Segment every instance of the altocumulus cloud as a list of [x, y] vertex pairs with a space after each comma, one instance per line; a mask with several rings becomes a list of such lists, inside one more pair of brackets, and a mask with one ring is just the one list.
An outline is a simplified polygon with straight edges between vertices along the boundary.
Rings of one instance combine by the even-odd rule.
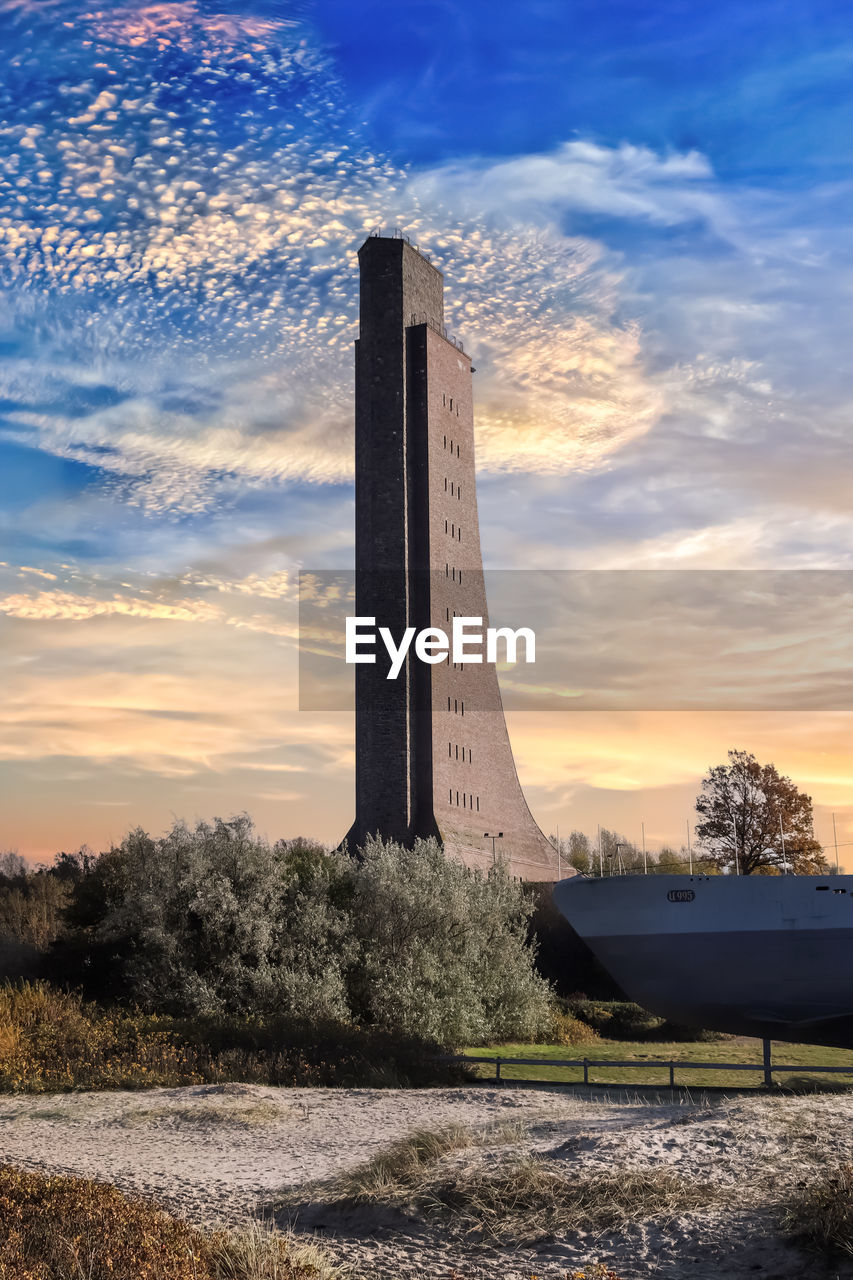
[[[586, 236], [568, 236], [533, 209], [547, 204], [541, 187], [511, 226], [484, 208], [456, 208], [450, 175], [414, 175], [367, 151], [349, 123], [329, 61], [299, 22], [206, 12], [193, 2], [91, 11], [78, 4], [54, 4], [40, 27], [33, 7], [4, 9], [13, 56], [6, 94], [0, 190], [11, 211], [0, 222], [0, 252], [12, 309], [5, 328], [20, 354], [4, 363], [3, 388], [9, 437], [99, 468], [125, 495], [151, 512], [197, 512], [242, 486], [294, 480], [338, 482], [351, 476], [350, 369], [356, 310], [354, 249], [371, 226], [403, 225], [439, 256], [460, 299], [454, 314], [481, 368], [482, 464], [496, 469], [549, 470], [594, 466], [622, 443], [646, 430], [661, 410], [660, 394], [644, 374], [640, 330], [632, 318], [618, 319], [619, 266], [602, 245]], [[699, 161], [638, 155], [630, 163], [615, 153], [610, 167], [632, 169], [622, 183], [639, 200], [645, 171], [648, 188], [687, 187]], [[580, 163], [599, 169], [608, 160], [603, 149], [588, 149]], [[499, 172], [479, 177], [493, 188], [503, 181]]]

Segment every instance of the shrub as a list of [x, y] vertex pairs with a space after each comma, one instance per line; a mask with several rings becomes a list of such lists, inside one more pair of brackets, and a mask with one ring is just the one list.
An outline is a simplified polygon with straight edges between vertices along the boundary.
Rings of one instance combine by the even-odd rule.
[[9, 1166], [0, 1168], [0, 1280], [128, 1280], [321, 1280], [334, 1274], [317, 1249], [301, 1249], [284, 1238], [272, 1236], [256, 1228], [243, 1233], [202, 1233], [138, 1197], [131, 1197], [106, 1184], [76, 1178], [28, 1173]]
[[636, 1040], [646, 1038], [661, 1026], [662, 1020], [636, 1003], [624, 1001], [596, 1001], [584, 999], [570, 999], [564, 1002], [566, 1011], [607, 1038], [618, 1040]]
[[189, 827], [179, 822], [159, 841], [138, 830], [94, 863], [75, 884], [68, 914], [69, 936], [54, 950], [58, 969], [86, 984], [88, 994], [135, 1003], [150, 1013], [232, 1020], [247, 1016], [322, 1027], [349, 1025], [451, 1048], [488, 1039], [538, 1038], [547, 1031], [550, 996], [547, 983], [536, 974], [527, 928], [532, 905], [524, 890], [499, 867], [485, 877], [447, 859], [436, 840], [418, 841], [414, 849], [370, 839], [357, 858], [326, 852], [302, 840], [271, 846], [256, 835], [247, 816]]
[[550, 1043], [562, 1045], [585, 1045], [600, 1042], [600, 1037], [597, 1031], [590, 1025], [556, 1007], [552, 1011], [549, 1038]]
[[351, 978], [350, 1003], [356, 1020], [390, 1031], [422, 1036], [450, 1047], [490, 1040], [538, 1039], [548, 1031], [550, 989], [534, 970], [534, 953], [527, 941], [527, 922], [532, 908], [522, 888], [499, 866], [486, 877], [446, 858], [436, 840], [418, 841], [411, 851], [393, 843], [369, 840], [352, 874], [353, 926], [359, 945], [359, 963]]
[[591, 1000], [581, 994], [558, 1002], [558, 1007], [593, 1029], [600, 1035], [612, 1040], [623, 1040], [665, 1042], [675, 1041], [686, 1042], [714, 1042], [726, 1039], [725, 1033], [674, 1023], [657, 1016], [636, 1003], [624, 1001], [601, 1001]]

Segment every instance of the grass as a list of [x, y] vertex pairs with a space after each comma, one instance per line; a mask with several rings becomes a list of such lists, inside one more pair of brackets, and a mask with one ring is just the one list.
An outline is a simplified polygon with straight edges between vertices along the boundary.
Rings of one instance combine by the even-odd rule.
[[345, 1026], [301, 1027], [272, 1019], [216, 1020], [210, 1019], [182, 1020], [142, 1015], [132, 1010], [106, 1009], [42, 982], [7, 984], [0, 985], [0, 1093], [166, 1087], [235, 1081], [265, 1085], [390, 1087], [458, 1083], [467, 1075], [453, 1064], [437, 1062], [433, 1046]]
[[824, 1173], [801, 1189], [788, 1208], [783, 1221], [784, 1229], [799, 1241], [816, 1249], [829, 1258], [839, 1255], [853, 1256], [853, 1164], [846, 1163]]
[[571, 1178], [547, 1166], [533, 1156], [527, 1156], [496, 1168], [472, 1168], [459, 1170], [426, 1193], [422, 1201], [428, 1215], [447, 1219], [456, 1231], [476, 1235], [496, 1243], [519, 1245], [536, 1243], [549, 1237], [573, 1231], [608, 1232], [654, 1218], [670, 1218], [707, 1205], [717, 1197], [711, 1188], [688, 1181], [668, 1169], [618, 1170]]
[[[516, 1122], [506, 1122], [478, 1130], [459, 1124], [451, 1124], [436, 1130], [418, 1129], [388, 1145], [366, 1162], [312, 1187], [311, 1192], [325, 1204], [343, 1206], [366, 1205], [398, 1205], [417, 1197], [429, 1183], [436, 1165], [449, 1154], [479, 1147], [519, 1142], [525, 1135], [524, 1125]], [[299, 1187], [289, 1192], [277, 1207], [304, 1200], [307, 1189]]]
[[[283, 1121], [290, 1113], [290, 1109], [272, 1102], [217, 1098], [204, 1100], [204, 1104], [185, 1108], [145, 1106], [134, 1107], [122, 1113], [121, 1122], [123, 1126], [132, 1128], [165, 1122], [170, 1125], [185, 1125], [203, 1128], [214, 1126], [228, 1126], [249, 1130], [269, 1127]], [[60, 1118], [64, 1118], [64, 1113], [60, 1113]]]
[[0, 1168], [0, 1280], [332, 1280], [336, 1273], [319, 1249], [267, 1232], [259, 1223], [242, 1232], [203, 1232], [165, 1213], [144, 1198], [125, 1195], [112, 1186], [79, 1178], [46, 1176], [7, 1166]]
[[364, 1164], [342, 1174], [329, 1185], [329, 1203], [368, 1204], [393, 1203], [422, 1184], [425, 1176], [444, 1155], [473, 1146], [477, 1140], [473, 1132], [466, 1126], [454, 1124], [435, 1131], [417, 1130], [389, 1145]]
[[[497, 1144], [519, 1142], [524, 1135], [523, 1127], [516, 1124], [476, 1132], [459, 1124], [432, 1131], [417, 1131], [385, 1148], [365, 1164], [312, 1188], [314, 1204], [348, 1209], [355, 1206], [404, 1209], [434, 1223], [453, 1236], [476, 1236], [482, 1241], [510, 1245], [530, 1244], [571, 1231], [610, 1231], [654, 1217], [669, 1217], [710, 1204], [717, 1196], [711, 1188], [682, 1179], [670, 1169], [620, 1170], [569, 1177], [533, 1155], [512, 1153], [494, 1164]], [[287, 1208], [304, 1201], [306, 1188], [294, 1188], [275, 1208]], [[488, 1164], [478, 1153], [488, 1146]]]
[[[743, 1038], [708, 1043], [601, 1040], [592, 1044], [511, 1044], [466, 1049], [464, 1053], [474, 1056], [562, 1059], [618, 1059], [747, 1063], [760, 1064], [762, 1060], [761, 1041]], [[829, 1087], [853, 1084], [853, 1051], [819, 1046], [774, 1043], [773, 1054], [775, 1062], [804, 1068], [796, 1078], [786, 1075], [775, 1077], [776, 1081], [791, 1087], [815, 1086]], [[764, 1078], [757, 1072], [694, 1070], [676, 1069], [676, 1083], [691, 1087], [758, 1088]], [[669, 1084], [669, 1067], [647, 1068], [590, 1067], [591, 1083], [659, 1086]], [[507, 1066], [501, 1069], [501, 1079], [569, 1083], [583, 1082], [582, 1067]], [[850, 1066], [850, 1074], [829, 1075], [809, 1074], [808, 1067], [814, 1065]], [[486, 1064], [474, 1064], [480, 1078], [494, 1078], [494, 1067]]]

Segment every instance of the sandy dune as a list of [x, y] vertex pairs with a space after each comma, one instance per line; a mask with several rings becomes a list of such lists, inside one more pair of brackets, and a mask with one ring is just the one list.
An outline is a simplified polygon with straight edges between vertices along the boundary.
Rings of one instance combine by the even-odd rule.
[[[778, 1236], [778, 1206], [802, 1178], [836, 1160], [853, 1158], [853, 1098], [844, 1095], [806, 1098], [754, 1097], [650, 1101], [617, 1093], [586, 1096], [561, 1088], [474, 1087], [430, 1090], [334, 1090], [278, 1089], [232, 1084], [146, 1092], [0, 1098], [0, 1162], [106, 1179], [127, 1190], [146, 1193], [194, 1221], [235, 1223], [273, 1200], [284, 1187], [299, 1187], [358, 1164], [389, 1142], [417, 1128], [437, 1128], [452, 1122], [480, 1128], [511, 1119], [523, 1125], [523, 1146], [574, 1172], [667, 1166], [688, 1178], [720, 1186], [724, 1204], [666, 1221], [645, 1222], [615, 1235], [578, 1235], [515, 1251], [453, 1244], [415, 1218], [337, 1213], [314, 1206], [295, 1225], [324, 1235], [331, 1254], [360, 1276], [447, 1278], [521, 1280], [563, 1277], [590, 1260], [607, 1261], [624, 1280], [645, 1276], [705, 1280], [761, 1276], [781, 1279], [825, 1272]], [[470, 1158], [495, 1162], [505, 1150], [485, 1147]], [[830, 1273], [853, 1277], [853, 1265]]]

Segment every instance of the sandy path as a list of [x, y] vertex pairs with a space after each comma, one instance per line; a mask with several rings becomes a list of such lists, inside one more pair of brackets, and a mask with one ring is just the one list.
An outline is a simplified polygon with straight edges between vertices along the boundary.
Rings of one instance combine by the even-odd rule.
[[[427, 1090], [315, 1090], [226, 1085], [144, 1092], [0, 1098], [0, 1162], [106, 1179], [127, 1190], [146, 1193], [195, 1221], [237, 1223], [288, 1186], [300, 1186], [362, 1162], [381, 1147], [416, 1128], [436, 1128], [453, 1121], [479, 1128], [512, 1118], [526, 1127], [523, 1146], [574, 1172], [668, 1165], [687, 1178], [719, 1185], [728, 1197], [728, 1207], [686, 1214], [670, 1223], [645, 1223], [613, 1236], [568, 1238], [517, 1251], [451, 1246], [435, 1231], [400, 1215], [384, 1221], [317, 1211], [305, 1214], [296, 1226], [324, 1233], [331, 1252], [362, 1276], [447, 1278], [456, 1270], [461, 1279], [527, 1280], [563, 1277], [590, 1260], [607, 1261], [624, 1280], [645, 1276], [702, 1280], [763, 1276], [780, 1280], [814, 1274], [813, 1264], [779, 1237], [775, 1204], [811, 1170], [825, 1167], [828, 1160], [853, 1159], [853, 1098], [847, 1096], [789, 1099], [771, 1097], [651, 1102], [622, 1095], [586, 1097], [562, 1088], [475, 1087]], [[477, 1159], [499, 1159], [502, 1151], [485, 1151]], [[853, 1277], [853, 1265], [831, 1273]]]

